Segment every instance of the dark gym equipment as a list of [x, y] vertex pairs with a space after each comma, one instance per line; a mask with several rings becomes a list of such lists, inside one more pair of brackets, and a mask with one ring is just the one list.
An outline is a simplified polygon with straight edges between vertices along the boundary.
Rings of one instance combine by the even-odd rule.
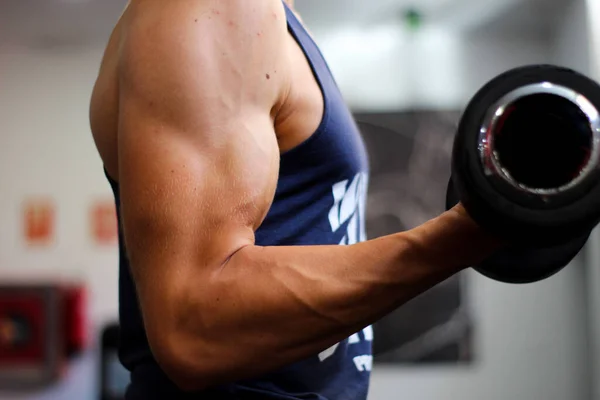
[[509, 283], [527, 283], [542, 280], [558, 272], [574, 258], [585, 244], [592, 230], [600, 220], [600, 86], [590, 79], [572, 70], [549, 65], [523, 67], [508, 71], [489, 82], [472, 99], [462, 117], [454, 143], [452, 159], [452, 175], [448, 189], [446, 207], [450, 208], [460, 200], [469, 214], [480, 226], [506, 240], [511, 245], [474, 268], [490, 278]]
[[118, 359], [118, 349], [120, 326], [116, 323], [112, 323], [105, 326], [102, 330], [100, 341], [100, 370], [99, 400], [124, 400], [127, 386], [130, 380], [129, 372], [123, 367]]

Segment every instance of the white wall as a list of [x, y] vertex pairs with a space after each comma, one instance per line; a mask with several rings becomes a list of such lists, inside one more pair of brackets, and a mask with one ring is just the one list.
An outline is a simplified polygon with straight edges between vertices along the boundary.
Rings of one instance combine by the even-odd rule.
[[[595, 310], [591, 307], [589, 296], [589, 283], [592, 278], [589, 273], [590, 264], [589, 259], [586, 255], [587, 249], [583, 250], [577, 264], [570, 268], [569, 282], [571, 293], [572, 311], [577, 313], [577, 324], [571, 325], [571, 335], [579, 340], [581, 344], [572, 350], [579, 353], [575, 355], [580, 361], [582, 382], [586, 381], [588, 385], [582, 386], [582, 394], [587, 399], [593, 398], [594, 386], [598, 384], [597, 371], [594, 367], [598, 361], [597, 356], [591, 351], [600, 338], [600, 337], [591, 330], [592, 319], [595, 315]], [[573, 0], [567, 9], [563, 18], [558, 26], [552, 50], [552, 62], [558, 65], [568, 67], [595, 79], [591, 62], [592, 48], [586, 0]], [[593, 236], [586, 247], [595, 247]]]
[[[590, 354], [593, 360], [591, 367], [591, 373], [593, 377], [598, 377], [600, 373], [600, 245], [600, 228], [597, 228], [593, 233], [586, 249], [588, 296], [589, 305], [588, 309], [591, 344]], [[589, 58], [590, 68], [590, 75], [595, 79], [600, 81], [600, 3], [596, 0], [587, 0], [586, 3], [588, 14], [588, 36], [591, 42], [590, 47], [591, 53]], [[593, 379], [592, 400], [600, 400], [600, 379]]]
[[477, 90], [489, 80], [508, 69], [527, 64], [548, 62], [551, 57], [551, 49], [548, 43], [526, 38], [516, 43], [512, 40], [500, 38], [467, 36], [437, 27], [427, 27], [417, 32], [407, 32], [402, 26], [391, 25], [366, 29], [350, 28], [328, 33], [319, 33], [315, 35], [347, 101], [354, 109], [365, 111], [386, 109], [393, 110], [411, 108], [461, 109]]
[[[49, 52], [2, 48], [0, 54], [0, 220], [0, 277], [25, 279], [52, 278], [83, 279], [90, 291], [89, 306], [92, 329], [117, 318], [117, 302], [118, 252], [116, 246], [98, 247], [90, 239], [88, 220], [90, 203], [99, 199], [111, 199], [110, 187], [104, 178], [101, 163], [97, 155], [90, 135], [87, 115], [91, 90], [103, 49], [75, 49], [71, 51]], [[31, 196], [51, 196], [58, 206], [57, 241], [53, 247], [34, 249], [26, 247], [22, 235], [22, 201]], [[71, 399], [92, 400], [96, 398], [97, 389], [96, 350], [94, 345], [91, 351], [75, 364], [64, 382], [48, 391], [18, 398], [32, 400], [48, 400]], [[17, 400], [14, 394], [0, 394], [0, 399]], [[97, 341], [98, 331], [94, 329], [92, 340]]]
[[591, 61], [592, 53], [591, 40], [586, 0], [575, 0], [568, 8], [560, 24], [557, 28], [557, 34], [553, 48], [552, 55], [552, 61], [557, 64], [571, 68], [588, 75], [592, 73], [592, 66]]
[[368, 29], [350, 28], [316, 37], [349, 105], [358, 110], [373, 110], [407, 108], [424, 105], [452, 108], [457, 102], [457, 98], [464, 97], [462, 93], [463, 85], [458, 54], [460, 43], [456, 38], [434, 29], [428, 30], [417, 36], [408, 33], [398, 26], [391, 25]]
[[[99, 323], [115, 318], [117, 310], [117, 267], [118, 253], [116, 246], [96, 247], [90, 238], [88, 220], [90, 206], [93, 201], [112, 196], [110, 188], [103, 175], [102, 165], [96, 153], [89, 130], [88, 117], [89, 98], [101, 55], [101, 49], [54, 53], [35, 52], [5, 48], [0, 53], [0, 194], [0, 275], [35, 277], [45, 275], [81, 278], [88, 283], [92, 294], [90, 307], [94, 322]], [[28, 197], [41, 195], [53, 197], [58, 207], [57, 230], [57, 244], [51, 248], [28, 249], [22, 238], [22, 201]]]

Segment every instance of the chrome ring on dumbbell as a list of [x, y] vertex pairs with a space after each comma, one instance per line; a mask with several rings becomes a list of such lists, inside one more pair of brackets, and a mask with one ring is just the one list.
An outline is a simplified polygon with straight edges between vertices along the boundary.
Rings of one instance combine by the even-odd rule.
[[[559, 196], [567, 194], [580, 185], [594, 179], [594, 175], [600, 165], [600, 115], [596, 107], [583, 95], [567, 87], [546, 81], [527, 85], [516, 89], [503, 96], [489, 111], [483, 122], [479, 133], [478, 146], [479, 154], [485, 174], [491, 179], [495, 179], [497, 184], [510, 185], [513, 189], [537, 196], [541, 196], [548, 202], [555, 200]], [[572, 179], [547, 187], [536, 187], [526, 182], [519, 181], [502, 162], [496, 147], [496, 139], [506, 119], [510, 117], [510, 112], [522, 100], [533, 96], [548, 96], [564, 102], [564, 107], [573, 107], [586, 119], [584, 136], [586, 136], [587, 144], [585, 159], [579, 159], [572, 172]], [[565, 132], [565, 140], [570, 140], [567, 136], [572, 132]]]

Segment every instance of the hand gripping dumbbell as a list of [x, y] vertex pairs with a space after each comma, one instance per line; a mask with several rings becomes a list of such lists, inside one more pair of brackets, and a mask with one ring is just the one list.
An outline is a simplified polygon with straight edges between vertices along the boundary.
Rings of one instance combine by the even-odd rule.
[[448, 210], [460, 201], [473, 219], [484, 229], [506, 240], [508, 246], [474, 268], [485, 276], [507, 283], [529, 283], [547, 278], [561, 270], [581, 251], [593, 229], [600, 220], [600, 86], [590, 79], [572, 70], [549, 65], [525, 66], [506, 72], [486, 84], [469, 103], [461, 119], [455, 139], [452, 157], [452, 171], [446, 202]]

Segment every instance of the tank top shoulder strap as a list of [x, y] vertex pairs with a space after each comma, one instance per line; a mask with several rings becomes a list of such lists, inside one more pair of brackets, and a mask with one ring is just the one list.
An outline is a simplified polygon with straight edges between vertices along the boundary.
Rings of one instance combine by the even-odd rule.
[[312, 69], [315, 76], [323, 91], [323, 95], [327, 98], [331, 90], [339, 90], [326, 61], [314, 40], [295, 14], [285, 2], [284, 3], [288, 27], [288, 29], [303, 51]]

